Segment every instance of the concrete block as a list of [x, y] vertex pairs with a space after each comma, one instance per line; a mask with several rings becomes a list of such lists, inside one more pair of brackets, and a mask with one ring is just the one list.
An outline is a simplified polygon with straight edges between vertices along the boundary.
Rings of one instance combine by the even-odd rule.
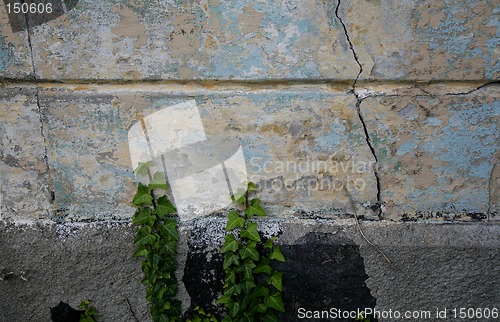
[[498, 129], [500, 110], [499, 86], [491, 86], [464, 94], [433, 95], [415, 91], [406, 95], [369, 97], [363, 100], [360, 107], [367, 126], [369, 135], [379, 162], [379, 174], [381, 186], [381, 198], [387, 209], [387, 218], [420, 219], [486, 219], [489, 213], [494, 216], [498, 205], [498, 170], [500, 133]]
[[497, 80], [500, 75], [500, 45], [499, 22], [500, 4], [496, 1], [443, 1], [435, 0], [415, 1], [411, 0], [399, 1], [395, 0], [367, 1], [341, 1], [339, 13], [347, 28], [349, 36], [363, 69], [360, 79], [373, 80], [417, 80], [421, 81], [438, 80]]
[[[499, 290], [499, 225], [479, 223], [459, 224], [392, 223], [380, 222], [362, 223], [364, 234], [391, 259], [392, 267], [385, 261], [377, 250], [362, 238], [352, 220], [303, 220], [302, 222], [284, 221], [264, 225], [263, 231], [266, 235], [279, 234], [278, 242], [287, 261], [275, 267], [283, 272], [284, 299], [287, 313], [279, 317], [281, 321], [305, 321], [299, 318], [299, 309], [320, 311], [333, 309], [347, 310], [374, 308], [381, 312], [430, 312], [430, 316], [415, 318], [410, 320], [443, 321], [435, 316], [436, 309], [448, 308], [448, 319], [453, 308], [498, 308]], [[139, 259], [132, 257], [134, 230], [129, 224], [112, 222], [56, 224], [52, 223], [12, 224], [0, 223], [0, 266], [14, 275], [0, 282], [0, 310], [5, 321], [50, 321], [49, 309], [63, 300], [76, 307], [82, 299], [89, 298], [100, 312], [99, 319], [105, 321], [132, 321], [133, 317], [125, 299], [129, 301], [131, 307], [139, 321], [149, 321], [144, 287], [140, 282], [142, 275]], [[180, 227], [181, 238], [176, 259], [178, 267], [179, 294], [185, 309], [200, 305], [215, 313], [220, 312], [214, 304], [223, 286], [222, 256], [218, 250], [223, 241], [225, 220], [210, 218]], [[392, 321], [397, 319], [380, 318], [381, 321]]]
[[83, 299], [91, 299], [93, 304], [100, 312], [98, 317], [104, 321], [133, 321], [133, 317], [129, 310], [126, 300], [130, 303], [136, 316], [141, 321], [150, 321], [144, 286], [140, 282], [142, 275], [139, 259], [133, 257], [133, 230], [126, 224], [91, 224], [84, 226], [80, 224], [62, 225], [35, 223], [24, 225], [11, 225], [0, 222], [1, 257], [0, 268], [7, 273], [14, 273], [10, 277], [0, 281], [1, 321], [42, 321], [50, 322], [50, 308], [58, 305], [60, 300], [76, 308]]
[[1, 207], [0, 216], [4, 218], [31, 219], [48, 218], [51, 198], [49, 176], [46, 160], [45, 141], [45, 134], [36, 97], [36, 89], [0, 89], [0, 203]]
[[6, 10], [2, 8], [0, 11], [0, 78], [7, 78], [14, 79], [18, 78], [23, 79], [30, 79], [34, 77], [34, 72], [32, 62], [28, 31], [22, 31], [14, 32], [9, 22], [9, 18]]
[[[278, 90], [226, 91], [212, 90], [201, 87], [182, 86], [174, 90], [168, 86], [152, 86], [147, 90], [135, 90], [126, 86], [99, 89], [90, 85], [77, 88], [72, 87], [48, 89], [40, 93], [40, 104], [46, 110], [49, 148], [49, 163], [52, 173], [56, 205], [66, 219], [97, 218], [129, 218], [134, 210], [129, 207], [134, 191], [132, 167], [128, 147], [128, 131], [135, 122], [165, 107], [190, 100], [196, 100], [206, 136], [221, 141], [234, 139], [240, 142], [246, 162], [249, 179], [261, 187], [260, 195], [272, 216], [334, 216], [353, 212], [350, 197], [359, 215], [374, 216], [374, 212], [367, 206], [377, 201], [376, 180], [373, 172], [374, 160], [365, 140], [363, 129], [356, 110], [354, 96], [331, 90], [297, 90], [293, 88]], [[199, 189], [210, 184], [210, 182], [199, 182]]]
[[288, 0], [279, 3], [253, 0], [231, 1], [210, 0], [206, 1], [127, 1], [81, 0], [76, 7], [64, 16], [33, 28], [31, 37], [37, 76], [43, 79], [274, 79], [354, 79], [358, 72], [358, 66], [354, 60], [342, 26], [335, 15], [335, 5], [317, 0], [300, 1]]

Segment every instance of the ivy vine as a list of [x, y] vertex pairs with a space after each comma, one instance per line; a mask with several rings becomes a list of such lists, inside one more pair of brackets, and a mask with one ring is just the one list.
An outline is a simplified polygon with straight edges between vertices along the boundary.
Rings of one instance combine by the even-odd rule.
[[[271, 265], [272, 261], [286, 261], [275, 241], [275, 237], [264, 240], [258, 230], [258, 223], [253, 220], [254, 216], [262, 217], [267, 216], [258, 199], [249, 197], [257, 189], [253, 183], [249, 183], [246, 191], [240, 192], [239, 197], [232, 197], [243, 210], [233, 210], [228, 213], [225, 241], [220, 250], [225, 256], [223, 266], [225, 277], [222, 297], [218, 299], [218, 303], [223, 305], [228, 311], [221, 322], [243, 321], [248, 322], [256, 321], [273, 322], [279, 321], [276, 313], [285, 311], [282, 296], [282, 273], [273, 269]], [[175, 216], [176, 209], [166, 196], [167, 186], [162, 173], [158, 172], [152, 176], [149, 184], [138, 183], [138, 187], [132, 203], [137, 208], [131, 222], [139, 228], [134, 243], [137, 248], [133, 256], [143, 257], [142, 268], [144, 276], [141, 282], [147, 286], [146, 297], [151, 304], [150, 311], [153, 322], [181, 322], [181, 302], [175, 298], [177, 291], [177, 280], [175, 274], [175, 260], [177, 243], [179, 238]], [[192, 318], [187, 322], [218, 322], [214, 316], [197, 307]], [[138, 175], [149, 175], [148, 168], [152, 163], [141, 163], [134, 172]]]
[[82, 310], [83, 310], [83, 312], [80, 317], [80, 322], [95, 322], [95, 319], [98, 313], [97, 309], [96, 309], [90, 304], [92, 300], [87, 299], [83, 300], [82, 300], [78, 308]]
[[[159, 197], [156, 196], [155, 191], [166, 191], [168, 187], [161, 172], [156, 172], [148, 186], [139, 182], [137, 192], [132, 200], [137, 210], [132, 218], [132, 223], [139, 227], [134, 243], [137, 248], [133, 256], [143, 257], [142, 268], [144, 275], [142, 282], [147, 287], [146, 296], [151, 305], [150, 312], [153, 321], [160, 322], [181, 321], [181, 302], [175, 298], [177, 291], [177, 280], [175, 274], [175, 260], [177, 242], [179, 238], [176, 221], [173, 216], [176, 210], [165, 194]], [[148, 173], [147, 167], [151, 164], [146, 163], [139, 166], [135, 171], [137, 175], [144, 175]]]
[[223, 295], [217, 302], [224, 305], [229, 313], [224, 317], [223, 322], [238, 321], [250, 322], [254, 321], [275, 322], [279, 321], [276, 313], [285, 311], [282, 295], [282, 273], [273, 269], [270, 263], [274, 260], [284, 262], [285, 258], [281, 252], [279, 246], [275, 245], [275, 236], [264, 241], [258, 230], [258, 223], [251, 220], [253, 216], [267, 217], [265, 210], [260, 205], [260, 200], [256, 198], [250, 199], [250, 195], [257, 189], [253, 183], [249, 183], [246, 191], [240, 194], [239, 198], [234, 198], [239, 205], [244, 207], [243, 211], [234, 210], [228, 213], [228, 221], [226, 227], [227, 234], [221, 251], [225, 256], [223, 267], [225, 274]]

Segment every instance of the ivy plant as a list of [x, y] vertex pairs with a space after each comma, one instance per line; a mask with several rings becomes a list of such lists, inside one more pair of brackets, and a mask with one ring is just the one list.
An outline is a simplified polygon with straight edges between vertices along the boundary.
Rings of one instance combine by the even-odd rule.
[[[263, 217], [267, 215], [257, 198], [250, 199], [250, 195], [257, 189], [253, 183], [249, 183], [246, 191], [233, 198], [242, 209], [241, 211], [234, 210], [229, 212], [226, 228], [227, 235], [221, 250], [225, 257], [223, 267], [225, 274], [223, 294], [218, 303], [224, 305], [227, 310], [222, 322], [239, 321], [258, 321], [271, 322], [278, 321], [276, 313], [285, 311], [282, 296], [282, 273], [271, 268], [272, 260], [285, 261], [283, 254], [275, 243], [275, 237], [264, 240], [258, 231], [258, 225], [252, 218], [256, 216]], [[168, 188], [162, 173], [158, 172], [151, 176], [149, 184], [138, 183], [137, 191], [132, 202], [136, 209], [131, 221], [138, 229], [134, 243], [137, 248], [133, 256], [142, 257], [143, 284], [147, 286], [147, 300], [151, 303], [150, 311], [153, 321], [158, 322], [181, 321], [181, 302], [175, 298], [177, 291], [177, 280], [175, 274], [175, 258], [178, 239], [177, 222], [174, 217], [176, 210], [165, 194]], [[194, 316], [187, 322], [217, 322], [216, 317], [196, 306]], [[134, 172], [138, 175], [149, 175], [149, 168], [152, 163], [141, 163]]]
[[98, 313], [98, 312], [94, 307], [90, 305], [91, 301], [88, 299], [84, 300], [82, 300], [79, 306], [79, 309], [83, 310], [83, 312], [80, 317], [80, 322], [95, 322], [95, 319]]
[[[141, 282], [147, 286], [146, 297], [151, 304], [150, 311], [153, 321], [158, 322], [181, 321], [181, 302], [175, 298], [177, 291], [177, 280], [175, 274], [175, 260], [177, 242], [179, 238], [176, 221], [173, 216], [176, 210], [165, 194], [168, 188], [162, 173], [156, 172], [152, 177], [149, 184], [138, 184], [137, 192], [133, 199], [133, 205], [137, 208], [131, 222], [138, 227], [137, 233], [134, 243], [137, 248], [133, 256], [142, 257], [142, 270], [145, 275]], [[147, 175], [150, 163], [141, 163], [134, 173], [140, 175]]]
[[365, 317], [363, 313], [361, 313], [356, 317], [355, 321], [366, 322], [372, 322], [371, 316], [367, 316]]
[[217, 318], [211, 314], [212, 313], [207, 312], [198, 306], [196, 306], [194, 310], [195, 314], [194, 312], [193, 318], [187, 320], [187, 322], [218, 322]]
[[267, 216], [265, 210], [261, 207], [259, 199], [255, 198], [250, 199], [250, 195], [257, 189], [253, 183], [249, 183], [246, 191], [233, 198], [244, 210], [239, 211], [235, 210], [228, 212], [228, 221], [226, 227], [227, 234], [221, 251], [225, 256], [223, 267], [225, 274], [223, 293], [218, 302], [226, 307], [228, 314], [223, 318], [222, 322], [237, 321], [254, 321], [275, 322], [279, 321], [276, 313], [285, 311], [282, 295], [282, 273], [273, 269], [271, 265], [273, 260], [284, 262], [285, 258], [280, 250], [279, 246], [275, 245], [275, 237], [264, 240], [258, 230], [258, 223], [251, 219], [255, 216], [263, 217]]

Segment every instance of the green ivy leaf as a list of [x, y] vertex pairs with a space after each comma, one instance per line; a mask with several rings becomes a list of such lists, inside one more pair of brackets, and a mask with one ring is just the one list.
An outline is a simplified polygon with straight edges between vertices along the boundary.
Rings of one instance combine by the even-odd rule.
[[154, 213], [159, 216], [160, 220], [161, 219], [167, 214], [171, 214], [173, 213], [177, 210], [176, 209], [170, 202], [167, 198], [166, 196], [161, 196], [163, 197], [158, 198], [158, 203], [155, 209]]
[[151, 234], [151, 227], [149, 226], [144, 226], [140, 228], [139, 228], [137, 232], [136, 240], [143, 238]]
[[[248, 316], [253, 316], [258, 313], [264, 313], [267, 311], [267, 307], [264, 304], [260, 303], [256, 305], [252, 305], [250, 311], [248, 312]], [[253, 321], [252, 319], [251, 321]]]
[[152, 226], [156, 220], [155, 216], [151, 216], [151, 209], [149, 208], [141, 208], [139, 213], [135, 214], [132, 219], [132, 223], [135, 225], [142, 225], [146, 224], [150, 226]]
[[[167, 288], [168, 287], [164, 286], [162, 287], [161, 287], [159, 291], [158, 291], [156, 295], [157, 299], [162, 300], [164, 295], [167, 290]], [[167, 309], [171, 308], [170, 307], [170, 303], [169, 302], [169, 307]]]
[[285, 309], [281, 295], [279, 292], [275, 292], [277, 293], [274, 293], [266, 299], [265, 304], [267, 307], [272, 308], [276, 310], [281, 312], [285, 312]]
[[272, 252], [269, 257], [271, 259], [277, 260], [283, 262], [285, 262], [285, 259], [278, 246], [274, 246]]
[[229, 251], [235, 252], [238, 248], [238, 242], [232, 234], [228, 234], [225, 239], [225, 243], [223, 245], [221, 249], [221, 253], [225, 253]]
[[174, 256], [176, 253], [176, 242], [175, 240], [164, 243], [161, 247], [160, 250], [160, 252], [161, 254], [169, 256]]
[[248, 193], [250, 193], [257, 190], [257, 189], [256, 185], [252, 182], [249, 182], [247, 188]]
[[233, 253], [230, 256], [229, 254], [231, 253], [227, 253], [225, 259], [224, 258], [223, 268], [224, 270], [228, 269], [233, 263], [235, 266], [239, 265], [239, 257], [238, 255]]
[[152, 257], [151, 260], [152, 267], [156, 269], [156, 267], [157, 269], [161, 258], [160, 257], [158, 254], [153, 253], [151, 257]]
[[256, 288], [250, 296], [252, 298], [257, 298], [261, 297], [265, 298], [269, 296], [269, 290], [268, 288], [263, 286], [260, 286]]
[[241, 290], [241, 287], [238, 285], [233, 285], [229, 287], [224, 291], [224, 295], [230, 296], [234, 294], [239, 294]]
[[162, 310], [169, 310], [171, 307], [171, 303], [168, 301], [166, 301], [162, 307]]
[[149, 226], [142, 226], [138, 231], [137, 236], [135, 239], [134, 244], [138, 246], [141, 245], [152, 244], [156, 241], [156, 237], [155, 236], [151, 234], [151, 227]]
[[233, 301], [229, 295], [225, 295], [223, 296], [217, 300], [217, 303], [220, 304], [225, 304], [225, 305], [234, 303], [234, 299]]
[[236, 282], [236, 273], [233, 271], [230, 272], [226, 275], [225, 282], [226, 283], [229, 285], [231, 284], [235, 284]]
[[138, 246], [139, 245], [143, 245], [154, 244], [156, 241], [156, 236], [152, 235], [148, 235], [142, 238], [136, 238], [136, 240], [134, 244]]
[[246, 316], [242, 317], [239, 321], [240, 322], [253, 322], [256, 320], [252, 317], [248, 316]]
[[239, 215], [237, 211], [233, 210], [228, 213], [228, 221], [226, 227], [226, 231], [230, 231], [236, 228], [237, 227], [243, 227], [245, 222], [244, 218], [243, 218]]
[[[246, 192], [244, 188], [240, 187], [238, 187], [237, 190], [234, 195], [231, 196], [231, 200], [233, 201], [237, 201], [240, 205], [239, 201], [242, 196], [245, 196]], [[244, 203], [247, 200], [243, 200]]]
[[250, 258], [251, 259], [255, 261], [258, 261], [259, 259], [259, 254], [256, 248], [256, 242], [252, 241], [247, 244], [247, 245], [242, 247], [239, 252], [240, 255], [242, 259]]
[[226, 315], [221, 322], [233, 322], [230, 316], [228, 315]]
[[229, 313], [232, 317], [236, 317], [240, 309], [240, 304], [238, 302], [234, 302], [231, 308], [230, 307], [230, 311]]
[[153, 175], [153, 180], [148, 186], [149, 190], [159, 189], [166, 190], [168, 189], [168, 185], [167, 185], [162, 172], [155, 172], [154, 177]]
[[168, 316], [167, 314], [162, 314], [157, 318], [159, 319], [155, 319], [155, 321], [162, 322], [169, 322], [171, 321]]
[[168, 218], [164, 223], [160, 230], [160, 235], [168, 239], [179, 240], [179, 235], [177, 229], [177, 222], [173, 219]]
[[252, 281], [247, 280], [240, 284], [239, 285], [240, 289], [242, 290], [244, 294], [249, 294], [254, 287], [255, 287], [255, 283]]
[[144, 248], [140, 248], [135, 252], [134, 252], [133, 256], [136, 257], [147, 257], [149, 253], [150, 252], [146, 249]]
[[143, 185], [144, 184], [139, 183], [137, 192], [133, 199], [133, 204], [136, 205], [141, 205], [143, 204], [150, 205], [151, 207], [153, 198], [150, 194], [147, 186]]
[[248, 223], [247, 228], [242, 230], [241, 232], [241, 236], [247, 238], [248, 238], [253, 241], [260, 242], [261, 240], [260, 236], [257, 230], [258, 223]]
[[152, 160], [144, 163], [138, 161], [138, 165], [134, 172], [137, 175], [147, 175], [148, 173], [148, 168], [152, 166], [153, 164]]
[[277, 290], [281, 292], [282, 290], [282, 276], [283, 274], [284, 273], [275, 271], [272, 274], [268, 281], [268, 283], [273, 285]]
[[249, 259], [245, 260], [243, 265], [242, 265], [238, 268], [238, 272], [242, 272], [244, 274], [245, 278], [249, 278], [252, 277], [252, 269], [256, 267], [255, 263], [251, 260], [247, 260]]
[[243, 205], [246, 201], [246, 199], [245, 195], [244, 195], [240, 196], [240, 197], [236, 199], [236, 201], [239, 205]]
[[276, 316], [276, 315], [271, 313], [271, 314], [266, 315], [263, 320], [263, 322], [279, 322], [279, 320]]
[[271, 238], [267, 240], [264, 244], [264, 248], [271, 249], [273, 248], [274, 243], [276, 239], [276, 237], [271, 237]]
[[250, 206], [245, 210], [246, 215], [247, 213], [248, 218], [250, 218], [255, 215], [258, 216], [267, 216], [267, 214], [264, 209], [260, 206], [260, 200], [258, 199], [252, 199]]
[[252, 271], [256, 274], [264, 273], [271, 276], [272, 270], [271, 266], [262, 262]]

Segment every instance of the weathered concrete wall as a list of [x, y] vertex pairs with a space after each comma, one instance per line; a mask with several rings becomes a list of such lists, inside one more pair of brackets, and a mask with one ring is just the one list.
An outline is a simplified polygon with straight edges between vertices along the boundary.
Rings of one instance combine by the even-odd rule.
[[[376, 306], [378, 310], [421, 311], [467, 307], [481, 308], [498, 306], [500, 284], [498, 259], [499, 225], [480, 224], [390, 223], [373, 222], [364, 224], [364, 233], [384, 251], [393, 263], [392, 269], [378, 253], [361, 238], [352, 221], [328, 221], [304, 220], [273, 223], [267, 227], [283, 231], [279, 242], [288, 261], [279, 267], [284, 271], [284, 294], [287, 312], [282, 321], [302, 321], [297, 318], [297, 311], [300, 307], [310, 310], [328, 310], [332, 308], [347, 310]], [[50, 321], [48, 308], [63, 300], [76, 307], [82, 298], [91, 298], [100, 312], [101, 321], [134, 321], [126, 300], [140, 321], [148, 321], [147, 305], [141, 281], [140, 261], [131, 257], [133, 250], [131, 242], [135, 233], [127, 223], [56, 224], [24, 224], [12, 225], [3, 223], [1, 228], [2, 262], [15, 276], [0, 283], [2, 321]], [[182, 281], [180, 288], [186, 305], [195, 304], [210, 308], [221, 289], [222, 259], [218, 251], [223, 234], [224, 221], [215, 218], [183, 226], [178, 258], [182, 265], [178, 273]], [[413, 321], [434, 321], [430, 319], [413, 319]]]
[[[485, 285], [499, 279], [498, 235], [500, 75], [499, 1], [309, 1], [287, 0], [279, 2], [250, 0], [232, 1], [105, 1], [81, 0], [71, 11], [38, 26], [30, 16], [21, 20], [20, 32], [11, 28], [6, 10], [0, 9], [0, 266], [15, 272], [26, 271], [27, 283], [18, 277], [0, 282], [0, 321], [48, 321], [48, 308], [61, 300], [75, 304], [84, 297], [91, 297], [103, 315], [103, 321], [132, 320], [123, 297], [127, 297], [142, 322], [147, 314], [137, 261], [131, 258], [133, 230], [127, 225], [134, 210], [129, 205], [135, 189], [127, 138], [129, 127], [142, 118], [169, 105], [195, 99], [207, 137], [239, 140], [244, 151], [249, 178], [260, 186], [259, 195], [270, 215], [269, 230], [278, 232], [290, 264], [285, 264], [285, 295], [288, 311], [284, 321], [294, 321], [298, 306], [320, 308], [348, 307], [347, 302], [385, 309], [434, 310], [438, 307], [491, 307], [500, 304], [499, 285]], [[196, 289], [196, 278], [209, 275], [199, 262], [205, 257], [213, 258], [209, 265], [216, 270], [222, 214], [207, 214], [193, 222], [185, 222], [179, 272], [185, 276], [184, 304], [210, 304], [218, 291], [217, 276], [208, 278], [207, 293]], [[352, 215], [377, 222], [365, 223], [369, 237], [392, 258], [396, 268], [391, 270], [376, 251], [358, 236]], [[329, 283], [316, 284], [312, 276], [320, 274], [318, 279]], [[306, 264], [325, 255], [325, 260]], [[322, 289], [312, 292], [307, 285]], [[28, 310], [18, 307], [29, 302]]]

